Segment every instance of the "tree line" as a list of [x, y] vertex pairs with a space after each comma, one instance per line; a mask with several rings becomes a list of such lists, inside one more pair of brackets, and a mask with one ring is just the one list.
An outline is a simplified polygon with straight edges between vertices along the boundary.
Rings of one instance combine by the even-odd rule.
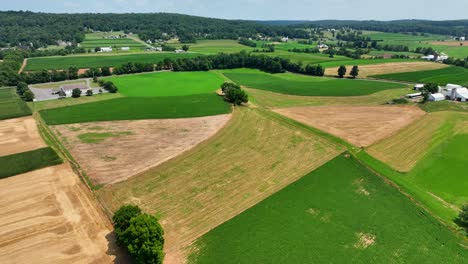
[[88, 30], [103, 31], [120, 31], [136, 33], [144, 40], [164, 39], [170, 36], [177, 36], [182, 43], [190, 43], [198, 39], [233, 39], [253, 37], [259, 34], [266, 36], [286, 36], [298, 38], [308, 38], [306, 31], [285, 26], [281, 26], [262, 24], [251, 21], [231, 20], [208, 18], [185, 15], [164, 13], [116, 14], [66, 14], [38, 13], [26, 11], [1, 11], [0, 16], [0, 47], [15, 46], [27, 46], [35, 48], [45, 47], [54, 44], [59, 40], [79, 43], [83, 41]]

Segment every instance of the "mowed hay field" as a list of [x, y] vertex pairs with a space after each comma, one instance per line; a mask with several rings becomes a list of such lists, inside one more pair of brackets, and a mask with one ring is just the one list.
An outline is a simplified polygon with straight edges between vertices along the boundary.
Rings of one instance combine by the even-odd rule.
[[172, 119], [95, 122], [79, 124], [52, 126], [52, 128], [59, 137], [73, 157], [95, 185], [119, 182], [181, 154], [195, 146], [213, 135], [229, 121], [229, 115], [220, 115], [208, 117]]
[[183, 53], [179, 54], [168, 52], [151, 53], [147, 52], [148, 53], [140, 53], [124, 55], [110, 54], [88, 55], [78, 55], [54, 57], [45, 57], [29, 58], [24, 71], [39, 71], [44, 69], [53, 70], [64, 70], [70, 67], [84, 68], [101, 67], [107, 66], [110, 67], [120, 66], [129, 62], [136, 63], [158, 63], [162, 61], [166, 58], [173, 58], [171, 59], [196, 57], [202, 55], [195, 53]]
[[197, 240], [192, 247], [191, 263], [358, 263], [464, 263], [468, 257], [468, 251], [459, 244], [459, 239], [448, 229], [394, 188], [351, 157], [341, 155], [232, 219], [215, 228]]
[[435, 83], [441, 85], [445, 85], [448, 83], [452, 83], [462, 85], [468, 85], [468, 69], [460, 67], [455, 67], [451, 66], [442, 69], [434, 70], [412, 72], [377, 75], [371, 76], [372, 77], [383, 79], [403, 81], [425, 83]]
[[[368, 76], [384, 74], [395, 73], [410, 72], [432, 70], [445, 68], [450, 66], [444, 64], [438, 63], [424, 62], [392, 62], [380, 64], [367, 65], [363, 65], [359, 66], [359, 77], [368, 77]], [[325, 75], [331, 75], [336, 76], [338, 71], [338, 67], [334, 67], [332, 68], [326, 68]], [[347, 76], [351, 76], [349, 75], [353, 66], [352, 64], [345, 64], [347, 71]]]
[[160, 215], [165, 232], [166, 246], [166, 262], [171, 263], [178, 263], [184, 260], [184, 250], [195, 239], [250, 207], [338, 155], [345, 148], [330, 140], [318, 136], [305, 127], [287, 122], [271, 113], [257, 108], [237, 108], [228, 124], [215, 136], [191, 150], [157, 167], [126, 181], [105, 187], [98, 191], [98, 197], [111, 213], [123, 204], [132, 203], [139, 205], [146, 212]]
[[393, 99], [398, 98], [409, 93], [413, 90], [408, 86], [408, 88], [394, 89], [386, 90], [363, 96], [304, 96], [290, 95], [255, 89], [245, 88], [249, 95], [250, 102], [263, 107], [270, 108], [279, 108], [305, 106], [323, 106], [330, 105], [340, 106], [355, 105], [359, 106], [372, 105], [381, 105]]
[[415, 107], [406, 106], [402, 107], [398, 106], [325, 106], [323, 107], [300, 107], [280, 109], [275, 109], [274, 111], [300, 122], [314, 127], [336, 136], [344, 139], [354, 145], [360, 147], [366, 147], [380, 140], [390, 136], [419, 118], [426, 113]]
[[119, 92], [125, 96], [144, 97], [167, 96], [179, 96], [197, 94], [213, 93], [220, 88], [223, 82], [223, 78], [218, 74], [214, 72], [157, 72], [142, 74], [118, 76], [104, 79], [111, 81], [119, 88]]
[[0, 180], [0, 205], [1, 209], [0, 214], [0, 263], [113, 263], [115, 257], [110, 255], [116, 250], [113, 245], [111, 233], [111, 225], [94, 200], [91, 194], [67, 165], [62, 165], [46, 168]]
[[231, 111], [230, 105], [223, 101], [223, 99], [214, 93], [210, 94], [205, 94], [185, 96], [155, 97], [126, 97], [64, 107], [49, 109], [40, 111], [41, 115], [48, 125], [54, 125], [102, 121], [125, 120], [159, 119], [170, 118], [181, 118], [207, 116], [225, 114]]
[[196, 44], [189, 44], [190, 48], [190, 51], [209, 54], [226, 53], [234, 53], [239, 52], [243, 50], [249, 51], [253, 50], [253, 48], [238, 43], [238, 41], [232, 40], [197, 40]]
[[[438, 112], [428, 114], [422, 119], [395, 135], [369, 148], [367, 152], [392, 167], [406, 173], [404, 174], [390, 174], [401, 181], [416, 192], [421, 192], [432, 197], [431, 203], [435, 203], [452, 210], [454, 215], [460, 206], [468, 200], [468, 181], [466, 172], [468, 159], [468, 152], [465, 147], [468, 142], [468, 114], [453, 112]], [[441, 217], [449, 218], [442, 214]]]
[[31, 115], [31, 112], [24, 101], [16, 94], [16, 89], [12, 88], [0, 88], [0, 120]]
[[404, 85], [397, 83], [343, 79], [320, 77], [314, 77], [288, 73], [276, 74], [269, 74], [256, 70], [240, 69], [238, 70], [232, 70], [222, 71], [225, 76], [238, 84], [252, 88], [285, 94], [307, 96], [353, 96], [366, 95], [389, 89], [395, 89], [404, 87]]
[[3, 156], [32, 150], [40, 148], [46, 147], [46, 145], [43, 141], [38, 132], [38, 129], [35, 120], [31, 117], [20, 117], [22, 118], [17, 118], [5, 120], [0, 120], [0, 156]]

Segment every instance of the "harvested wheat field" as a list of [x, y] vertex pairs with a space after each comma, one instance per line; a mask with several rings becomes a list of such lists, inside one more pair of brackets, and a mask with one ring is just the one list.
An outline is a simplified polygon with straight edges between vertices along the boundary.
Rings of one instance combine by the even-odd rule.
[[2, 120], [0, 122], [0, 156], [4, 156], [37, 149], [39, 148], [46, 147], [46, 145], [43, 141], [38, 132], [35, 120], [30, 116], [28, 117], [16, 118], [12, 119]]
[[468, 46], [468, 41], [436, 41], [435, 42], [431, 42], [429, 43], [433, 45], [446, 46], [458, 47], [461, 46]]
[[286, 122], [276, 115], [257, 108], [236, 108], [229, 123], [213, 137], [180, 156], [128, 180], [101, 188], [98, 192], [98, 197], [111, 213], [124, 204], [131, 203], [139, 205], [145, 212], [159, 215], [165, 231], [165, 263], [179, 263], [184, 262], [187, 247], [197, 238], [266, 198], [337, 156], [344, 148], [336, 143], [312, 133], [309, 129]]
[[376, 142], [392, 135], [396, 132], [407, 126], [425, 114], [426, 113], [416, 107], [404, 106], [329, 106], [325, 107], [299, 107], [273, 110], [276, 112], [303, 123], [314, 127], [344, 139], [353, 144], [360, 147], [366, 147]]
[[[359, 65], [359, 77], [366, 77], [375, 75], [395, 73], [412, 72], [428, 70], [432, 70], [445, 68], [449, 66], [444, 64], [439, 63], [427, 62], [420, 62], [397, 62], [387, 63], [368, 65]], [[338, 67], [331, 68], [327, 68], [325, 72], [326, 75], [337, 75]], [[347, 69], [348, 76], [353, 66], [354, 65], [346, 65]]]
[[194, 118], [166, 119], [98, 122], [53, 126], [53, 128], [60, 137], [69, 151], [91, 179], [94, 184], [109, 184], [119, 182], [177, 156], [212, 136], [227, 123], [231, 115], [220, 115], [214, 116]]
[[107, 254], [112, 250], [108, 248], [111, 229], [110, 223], [97, 206], [89, 191], [79, 180], [78, 176], [74, 174], [68, 165], [62, 165], [46, 168], [0, 180], [0, 209], [0, 263], [111, 263], [116, 258]]

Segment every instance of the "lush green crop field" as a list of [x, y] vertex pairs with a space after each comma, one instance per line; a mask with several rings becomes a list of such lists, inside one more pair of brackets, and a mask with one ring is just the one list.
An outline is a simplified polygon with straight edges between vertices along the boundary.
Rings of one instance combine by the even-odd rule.
[[47, 148], [43, 148], [31, 151], [0, 157], [0, 179], [23, 173], [58, 164], [62, 163], [62, 161], [55, 151], [49, 147], [45, 147]]
[[372, 40], [393, 41], [423, 41], [438, 40], [445, 39], [448, 37], [440, 35], [428, 34], [424, 36], [398, 33], [375, 32], [373, 32], [367, 31], [369, 32], [365, 32], [365, 36], [371, 37]]
[[385, 90], [390, 89], [402, 88], [403, 84], [384, 82], [379, 82], [359, 80], [339, 79], [335, 78], [315, 77], [292, 74], [288, 73], [280, 74], [270, 74], [254, 70], [240, 69], [239, 70], [223, 71], [224, 75], [236, 83], [253, 88], [286, 94], [308, 96], [351, 96], [366, 95]]
[[164, 96], [178, 96], [198, 94], [211, 93], [220, 88], [223, 82], [223, 78], [218, 74], [214, 72], [158, 72], [143, 74], [118, 76], [105, 79], [111, 80], [118, 87], [121, 94], [125, 96], [145, 97]]
[[367, 263], [463, 263], [468, 257], [468, 251], [458, 244], [458, 238], [428, 214], [399, 192], [352, 158], [340, 156], [321, 167], [204, 235], [194, 245], [195, 253], [190, 256], [190, 263], [331, 263]]
[[212, 94], [205, 94], [174, 97], [176, 96], [164, 97], [126, 97], [66, 107], [49, 109], [40, 111], [40, 112], [47, 124], [52, 125], [77, 123], [99, 121], [124, 120], [150, 119], [178, 118], [207, 116], [228, 113], [231, 111], [230, 105], [223, 101], [223, 99], [214, 93]]
[[448, 67], [442, 69], [423, 71], [403, 73], [388, 74], [372, 76], [372, 77], [384, 79], [403, 81], [415, 82], [424, 83], [428, 83], [432, 82], [441, 85], [445, 85], [449, 83], [464, 85], [468, 85], [468, 69], [460, 67]]
[[31, 115], [31, 111], [23, 100], [16, 94], [16, 90], [13, 88], [0, 88], [0, 120], [24, 116]]
[[455, 102], [446, 100], [442, 101], [434, 102], [427, 102], [424, 104], [418, 104], [419, 107], [423, 110], [429, 113], [433, 112], [446, 111], [467, 112], [468, 112], [468, 104], [464, 103]]
[[102, 67], [107, 66], [111, 67], [116, 66], [120, 66], [129, 62], [136, 63], [134, 62], [145, 63], [157, 63], [167, 58], [173, 58], [171, 59], [194, 57], [201, 56], [197, 53], [180, 53], [180, 54], [165, 52], [159, 53], [143, 53], [124, 55], [107, 54], [91, 55], [68, 56], [56, 57], [46, 57], [30, 58], [24, 71], [37, 71], [45, 69], [53, 70], [54, 69], [60, 70], [61, 69], [67, 69], [70, 67], [86, 68], [95, 67]]

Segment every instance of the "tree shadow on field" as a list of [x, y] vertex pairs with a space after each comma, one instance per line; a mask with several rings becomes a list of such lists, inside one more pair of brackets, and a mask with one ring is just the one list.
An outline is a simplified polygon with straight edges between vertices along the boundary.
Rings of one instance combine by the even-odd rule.
[[118, 246], [116, 242], [116, 237], [114, 232], [112, 232], [108, 234], [107, 233], [106, 238], [108, 242], [108, 248], [106, 252], [106, 254], [111, 256], [115, 256], [114, 262], [112, 263], [119, 264], [132, 264], [133, 262], [130, 256], [126, 250]]

